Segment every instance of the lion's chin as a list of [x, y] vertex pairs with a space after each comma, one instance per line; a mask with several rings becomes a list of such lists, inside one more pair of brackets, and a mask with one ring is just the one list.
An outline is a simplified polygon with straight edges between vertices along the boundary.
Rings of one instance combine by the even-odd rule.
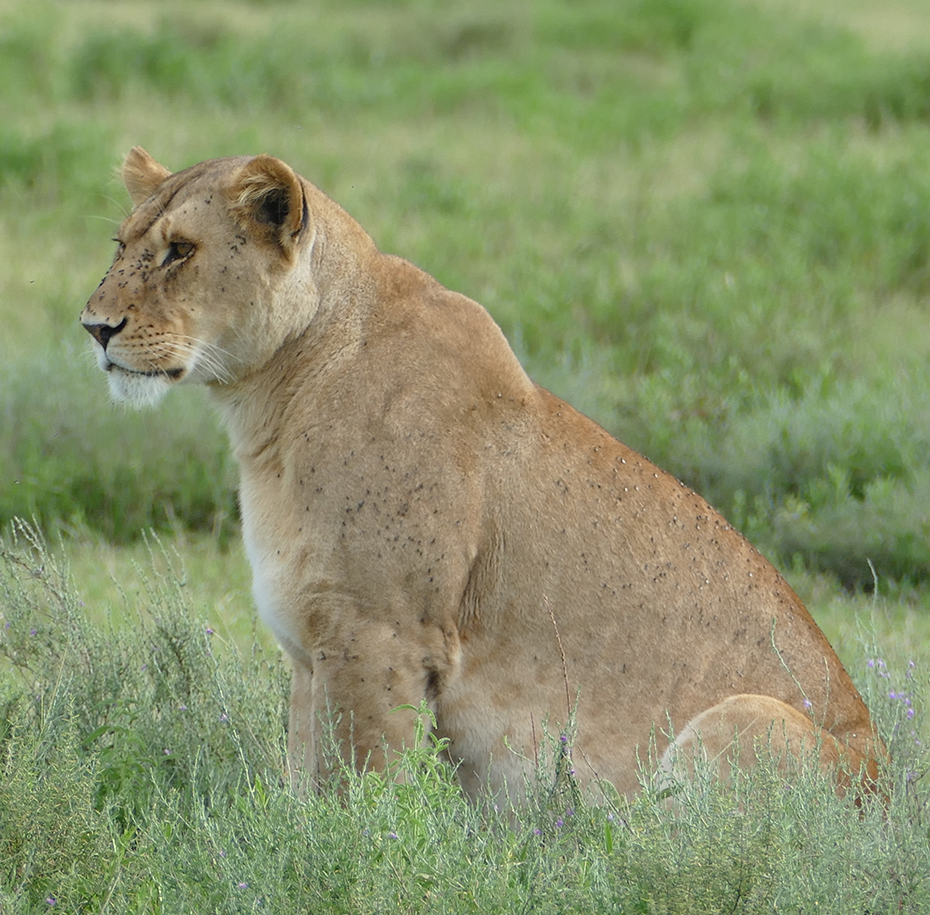
[[152, 408], [159, 404], [176, 381], [166, 375], [148, 375], [128, 371], [112, 364], [107, 372], [110, 392], [113, 399], [135, 409]]

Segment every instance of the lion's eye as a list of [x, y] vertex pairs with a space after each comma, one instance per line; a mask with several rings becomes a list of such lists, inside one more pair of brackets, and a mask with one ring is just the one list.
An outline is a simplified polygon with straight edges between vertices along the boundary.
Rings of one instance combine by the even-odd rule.
[[182, 241], [173, 241], [169, 243], [167, 253], [161, 265], [166, 266], [176, 261], [186, 259], [193, 251], [195, 246], [191, 243]]

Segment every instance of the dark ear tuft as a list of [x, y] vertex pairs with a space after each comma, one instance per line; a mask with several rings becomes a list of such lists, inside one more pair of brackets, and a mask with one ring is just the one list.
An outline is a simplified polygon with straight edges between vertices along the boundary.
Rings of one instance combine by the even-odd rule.
[[279, 229], [283, 227], [287, 221], [289, 210], [289, 202], [287, 193], [278, 187], [268, 191], [256, 206], [254, 212], [255, 218], [260, 222], [266, 223]]

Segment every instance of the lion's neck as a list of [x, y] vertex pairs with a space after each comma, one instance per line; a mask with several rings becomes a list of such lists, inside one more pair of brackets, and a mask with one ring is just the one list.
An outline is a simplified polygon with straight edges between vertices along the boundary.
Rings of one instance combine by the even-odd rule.
[[266, 358], [235, 382], [210, 386], [227, 426], [234, 452], [241, 464], [269, 451], [284, 429], [288, 412], [295, 398], [312, 398], [321, 380], [351, 357], [361, 345], [362, 328], [373, 303], [372, 269], [380, 255], [369, 235], [337, 205], [321, 194], [313, 208], [316, 222], [313, 239], [277, 300], [282, 313], [284, 337]]
[[368, 287], [373, 263], [380, 255], [373, 240], [357, 222], [337, 204], [317, 189], [310, 186], [315, 224], [312, 245], [302, 264], [303, 280], [313, 286], [319, 298], [319, 310], [324, 318], [327, 311], [343, 310], [347, 302], [358, 308], [360, 294]]
[[243, 468], [257, 461], [273, 460], [279, 443], [287, 439], [286, 431], [295, 405], [313, 400], [330, 375], [353, 357], [359, 346], [359, 316], [351, 311], [340, 321], [313, 323], [301, 334], [289, 338], [263, 366], [233, 384], [211, 386], [211, 392], [225, 422], [235, 457]]

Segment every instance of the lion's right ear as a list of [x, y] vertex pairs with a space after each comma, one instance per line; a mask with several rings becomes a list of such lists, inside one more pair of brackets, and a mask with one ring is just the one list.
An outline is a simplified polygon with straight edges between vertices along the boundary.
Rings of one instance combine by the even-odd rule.
[[250, 160], [235, 176], [228, 192], [232, 211], [241, 224], [261, 233], [278, 244], [288, 259], [294, 256], [298, 241], [311, 219], [305, 194], [299, 177], [287, 164], [269, 155], [259, 155]]
[[123, 180], [134, 206], [137, 206], [150, 197], [160, 183], [171, 174], [169, 170], [151, 157], [142, 147], [137, 146], [132, 148], [126, 157], [121, 172]]

